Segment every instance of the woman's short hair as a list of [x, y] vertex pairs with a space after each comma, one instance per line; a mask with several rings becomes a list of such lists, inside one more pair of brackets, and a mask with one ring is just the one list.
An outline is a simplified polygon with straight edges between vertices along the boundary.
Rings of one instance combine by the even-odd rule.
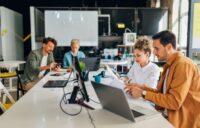
[[150, 55], [152, 51], [153, 46], [152, 48], [152, 40], [146, 36], [141, 36], [143, 37], [138, 38], [133, 48], [136, 49], [138, 49], [144, 51], [146, 54], [148, 52]]
[[72, 39], [71, 42], [71, 46], [75, 44], [80, 46], [80, 40], [78, 39]]

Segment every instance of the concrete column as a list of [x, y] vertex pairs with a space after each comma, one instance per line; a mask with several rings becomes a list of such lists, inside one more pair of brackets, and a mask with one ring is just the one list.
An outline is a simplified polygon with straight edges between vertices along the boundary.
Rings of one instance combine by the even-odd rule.
[[160, 1], [161, 8], [165, 7], [163, 8], [168, 8], [168, 27], [171, 31], [172, 29], [172, 21], [173, 7], [173, 1], [175, 0], [160, 0]]

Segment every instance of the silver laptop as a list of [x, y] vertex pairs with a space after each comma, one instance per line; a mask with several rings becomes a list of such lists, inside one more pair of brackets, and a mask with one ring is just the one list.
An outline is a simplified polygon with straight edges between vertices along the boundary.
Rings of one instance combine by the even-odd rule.
[[131, 121], [137, 121], [144, 120], [148, 118], [152, 118], [155, 116], [161, 115], [160, 114], [160, 113], [156, 111], [144, 108], [140, 106], [135, 105], [130, 107], [124, 93], [121, 89], [110, 86], [92, 81], [91, 82], [92, 84], [97, 95], [97, 96], [99, 99], [103, 108], [107, 110], [123, 117]]
[[114, 79], [119, 80], [120, 76], [118, 73], [113, 70], [107, 65], [106, 64], [106, 68], [109, 73]]

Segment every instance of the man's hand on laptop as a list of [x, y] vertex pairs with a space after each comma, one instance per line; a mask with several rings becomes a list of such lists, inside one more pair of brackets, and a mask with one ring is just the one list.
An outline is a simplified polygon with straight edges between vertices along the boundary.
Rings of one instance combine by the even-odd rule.
[[142, 97], [142, 92], [143, 90], [137, 86], [127, 85], [126, 84], [125, 90], [126, 92], [132, 95], [132, 96], [137, 98]]

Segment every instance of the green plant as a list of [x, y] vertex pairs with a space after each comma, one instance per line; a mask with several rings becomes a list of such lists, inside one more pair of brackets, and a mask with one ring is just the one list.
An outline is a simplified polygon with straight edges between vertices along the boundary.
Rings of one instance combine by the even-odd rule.
[[84, 62], [80, 61], [79, 62], [80, 68], [82, 72], [86, 69], [86, 66]]

